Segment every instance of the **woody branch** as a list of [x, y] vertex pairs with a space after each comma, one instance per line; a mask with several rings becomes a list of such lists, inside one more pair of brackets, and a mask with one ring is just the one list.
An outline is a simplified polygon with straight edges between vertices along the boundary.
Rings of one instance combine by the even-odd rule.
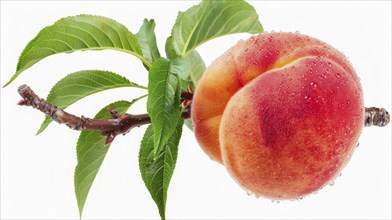
[[[120, 134], [127, 134], [132, 128], [151, 123], [151, 120], [148, 114], [119, 114], [115, 109], [109, 109], [110, 114], [112, 115], [112, 119], [92, 119], [83, 116], [79, 117], [69, 113], [48, 102], [36, 95], [30, 87], [26, 85], [22, 85], [18, 88], [18, 92], [24, 100], [19, 101], [18, 105], [32, 106], [45, 114], [53, 120], [61, 124], [65, 124], [70, 128], [76, 130], [97, 130], [102, 132], [102, 135], [107, 135], [106, 144], [111, 143], [116, 136]], [[181, 115], [185, 119], [190, 118], [190, 104], [192, 97], [192, 92], [183, 92], [181, 99], [187, 106]]]

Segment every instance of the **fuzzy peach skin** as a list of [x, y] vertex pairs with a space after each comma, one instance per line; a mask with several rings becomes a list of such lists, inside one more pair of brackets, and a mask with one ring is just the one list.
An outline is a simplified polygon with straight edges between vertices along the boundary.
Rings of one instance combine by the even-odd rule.
[[362, 91], [358, 77], [344, 55], [326, 43], [310, 37], [296, 33], [274, 32], [276, 33], [264, 33], [237, 44], [215, 61], [206, 71], [199, 83], [194, 95], [192, 107], [192, 117], [196, 137], [205, 152], [213, 159], [224, 164], [229, 172], [238, 183], [248, 191], [268, 198], [279, 199], [299, 198], [320, 188], [339, 173], [348, 160], [357, 142], [363, 126], [364, 114]]

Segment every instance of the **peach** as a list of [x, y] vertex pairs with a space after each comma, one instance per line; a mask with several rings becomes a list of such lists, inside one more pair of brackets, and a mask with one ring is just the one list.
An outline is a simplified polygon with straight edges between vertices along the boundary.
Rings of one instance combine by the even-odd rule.
[[321, 188], [337, 175], [348, 161], [356, 145], [363, 126], [364, 114], [362, 91], [359, 79], [345, 56], [331, 46], [319, 40], [297, 33], [274, 32], [262, 34], [240, 42], [211, 64], [200, 81], [194, 95], [192, 107], [192, 117], [196, 138], [203, 149], [213, 160], [223, 163], [233, 178], [244, 188], [251, 193], [273, 199], [293, 199], [302, 197]]

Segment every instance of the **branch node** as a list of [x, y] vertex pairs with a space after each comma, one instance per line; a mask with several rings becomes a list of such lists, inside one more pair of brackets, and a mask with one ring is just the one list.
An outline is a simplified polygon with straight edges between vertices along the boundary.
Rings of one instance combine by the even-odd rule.
[[120, 115], [118, 111], [114, 109], [109, 109], [109, 113], [111, 114], [112, 119], [116, 119], [120, 117]]

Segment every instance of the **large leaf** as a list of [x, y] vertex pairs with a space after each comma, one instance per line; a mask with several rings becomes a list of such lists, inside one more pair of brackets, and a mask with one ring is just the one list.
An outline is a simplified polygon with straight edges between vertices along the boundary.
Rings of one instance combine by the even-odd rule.
[[142, 56], [142, 52], [136, 36], [129, 31], [125, 26], [111, 19], [105, 17], [89, 15], [79, 15], [64, 18], [57, 21], [56, 23], [41, 30], [35, 38], [31, 40], [20, 55], [15, 74], [11, 78], [6, 84], [5, 87], [18, 77], [22, 72], [41, 60], [48, 56], [65, 52], [67, 53], [84, 50], [94, 50], [113, 49], [131, 54], [139, 58], [146, 66], [150, 67], [151, 63]]
[[[59, 81], [54, 85], [46, 99], [50, 103], [62, 109], [66, 108], [77, 101], [83, 98], [92, 94], [110, 89], [125, 87], [146, 88], [131, 82], [124, 77], [119, 75], [112, 72], [97, 70], [85, 70], [72, 73], [68, 75]], [[47, 127], [52, 121], [47, 115], [41, 126], [36, 135], [37, 135], [44, 131]]]
[[175, 130], [156, 159], [154, 159], [154, 130], [151, 125], [148, 127], [142, 140], [139, 155], [139, 166], [142, 178], [153, 199], [158, 207], [161, 218], [165, 220], [165, 210], [167, 197], [167, 193], [169, 185], [176, 163], [178, 150], [178, 146], [182, 131], [183, 121], [181, 118], [178, 122]]
[[139, 31], [136, 35], [137, 38], [139, 42], [143, 55], [143, 57], [151, 63], [152, 63], [156, 60], [161, 57], [157, 46], [155, 33], [154, 32], [155, 27], [155, 23], [153, 19], [149, 20], [148, 19], [144, 19], [143, 25], [141, 27]]
[[253, 7], [244, 1], [242, 0], [204, 0], [199, 4], [194, 6], [184, 12], [179, 13], [172, 31], [173, 41], [173, 48], [177, 54], [184, 57], [201, 44], [214, 38], [234, 33], [241, 33], [245, 32], [252, 33], [258, 33], [264, 31], [258, 19], [258, 15]]
[[154, 129], [154, 155], [157, 156], [157, 155], [176, 128], [177, 122], [180, 117], [181, 108], [180, 107], [181, 83], [179, 76], [171, 72], [171, 62], [165, 59], [161, 58], [154, 62], [149, 72], [148, 96], [147, 105], [147, 110], [150, 116], [152, 125]]
[[[75, 170], [74, 178], [74, 182], [75, 192], [77, 200], [80, 216], [82, 216], [84, 205], [90, 189], [96, 176], [107, 153], [110, 145], [105, 145], [105, 141], [106, 137], [101, 135], [99, 131], [82, 131], [79, 137], [76, 148], [77, 150], [77, 157], [78, 163]], [[102, 109], [95, 117], [95, 119], [103, 119], [110, 118], [110, 114], [108, 109], [114, 109], [121, 113], [125, 113], [131, 106], [135, 102], [141, 98], [146, 97], [144, 96], [141, 97], [130, 102], [126, 101], [120, 101], [110, 104]]]

